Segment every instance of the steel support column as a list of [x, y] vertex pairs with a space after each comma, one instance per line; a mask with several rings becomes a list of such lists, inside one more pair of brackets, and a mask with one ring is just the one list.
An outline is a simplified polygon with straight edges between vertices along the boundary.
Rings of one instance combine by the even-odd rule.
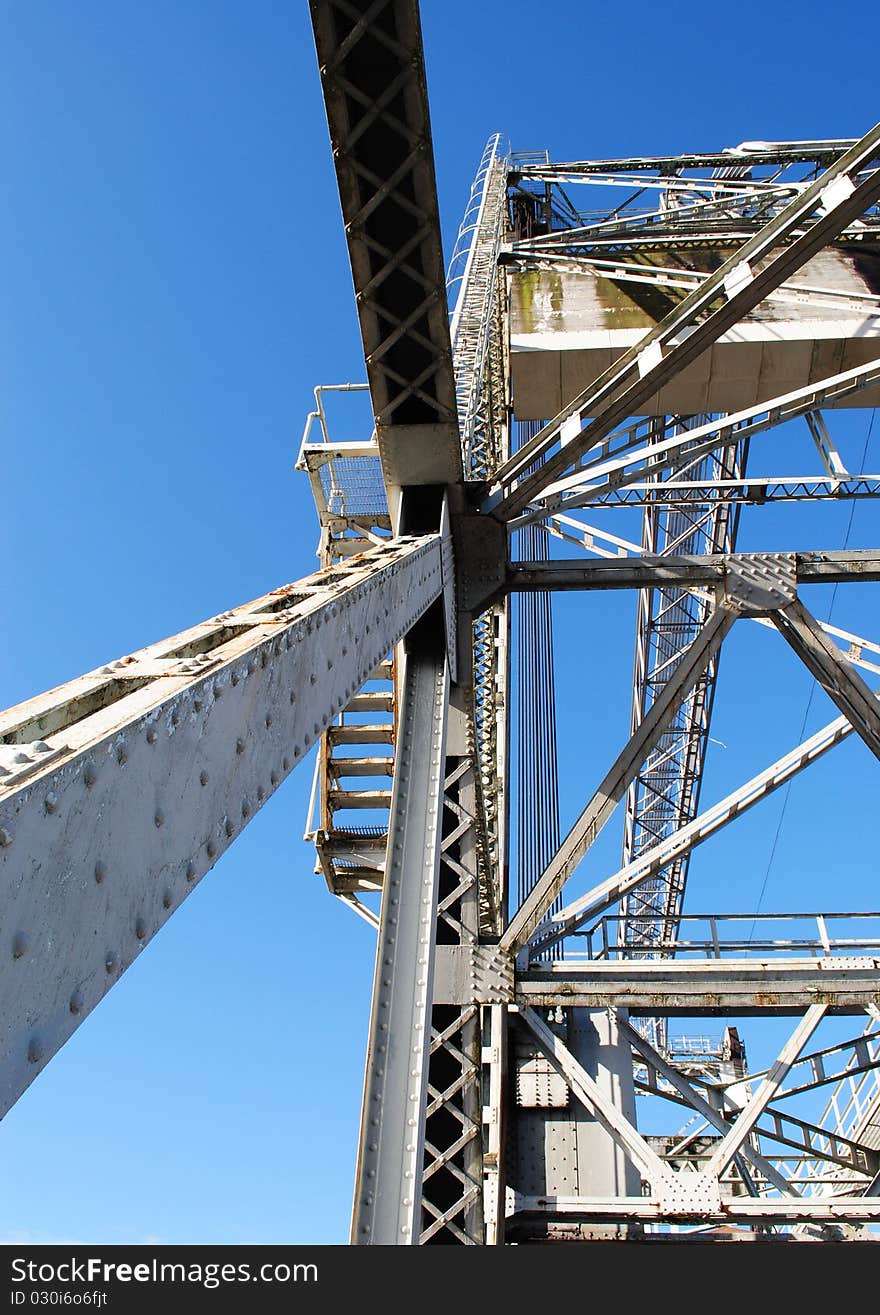
[[378, 941], [352, 1228], [353, 1244], [417, 1244], [420, 1236], [421, 1178], [428, 1069], [437, 893], [440, 859], [440, 823], [449, 685], [445, 654], [439, 651], [407, 654], [396, 756], [388, 845], [388, 856]]

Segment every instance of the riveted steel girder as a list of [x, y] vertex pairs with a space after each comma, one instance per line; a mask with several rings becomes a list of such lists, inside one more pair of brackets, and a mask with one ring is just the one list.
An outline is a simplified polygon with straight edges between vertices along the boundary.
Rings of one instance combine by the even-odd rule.
[[309, 746], [380, 661], [441, 593], [443, 582], [440, 535], [394, 542], [284, 588], [4, 713], [0, 720], [0, 878], [4, 951], [0, 956], [0, 1110], [6, 1111], [88, 1014], [306, 752]]
[[759, 959], [592, 961], [585, 964], [563, 963], [534, 967], [516, 977], [516, 1000], [531, 1006], [601, 1008], [626, 1008], [636, 1016], [707, 1016], [799, 1013], [812, 1004], [824, 1004], [829, 1013], [858, 1014], [869, 1004], [880, 1005], [880, 961], [871, 957], [845, 958], [832, 956], [822, 959], [763, 960]]
[[437, 894], [440, 863], [441, 815], [449, 680], [445, 656], [442, 651], [407, 655], [397, 744], [388, 843], [388, 853], [377, 951], [351, 1242], [362, 1244], [418, 1244], [421, 1228], [421, 1177], [424, 1148]]
[[[796, 197], [720, 267], [531, 440], [497, 472], [495, 489], [483, 506], [501, 519], [510, 519], [624, 419], [638, 413], [640, 403], [699, 354], [829, 242], [852, 220], [864, 212], [880, 196], [880, 170], [859, 176], [878, 154], [880, 128], [878, 124]], [[546, 457], [531, 475], [528, 467]]]
[[311, 0], [311, 11], [380, 450], [386, 481], [392, 485], [456, 483], [462, 479], [462, 464], [433, 158], [418, 4], [413, 0]]
[[[706, 554], [698, 556], [670, 555], [645, 555], [595, 560], [572, 559], [510, 564], [507, 569], [507, 587], [513, 591], [636, 588], [664, 586], [687, 588], [722, 584], [740, 563], [759, 558], [761, 554]], [[842, 583], [850, 581], [873, 582], [880, 580], [880, 552], [873, 550], [818, 551], [794, 553], [797, 583]]]

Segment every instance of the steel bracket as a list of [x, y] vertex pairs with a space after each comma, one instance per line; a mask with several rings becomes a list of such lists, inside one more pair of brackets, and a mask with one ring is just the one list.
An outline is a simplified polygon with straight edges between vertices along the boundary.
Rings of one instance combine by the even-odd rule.
[[759, 615], [771, 612], [787, 605], [797, 597], [796, 555], [792, 553], [772, 554], [729, 554], [725, 560], [724, 591], [725, 601], [728, 607], [744, 615]]
[[665, 1173], [654, 1186], [662, 1213], [672, 1215], [688, 1214], [703, 1217], [718, 1214], [721, 1210], [720, 1184], [716, 1177], [688, 1170]]
[[434, 1003], [455, 1005], [512, 1003], [514, 998], [514, 974], [512, 957], [495, 945], [437, 945], [434, 980]]
[[507, 529], [493, 517], [477, 512], [466, 511], [454, 516], [451, 523], [458, 571], [457, 586], [459, 605], [466, 613], [479, 614], [504, 592], [506, 585], [508, 550]]

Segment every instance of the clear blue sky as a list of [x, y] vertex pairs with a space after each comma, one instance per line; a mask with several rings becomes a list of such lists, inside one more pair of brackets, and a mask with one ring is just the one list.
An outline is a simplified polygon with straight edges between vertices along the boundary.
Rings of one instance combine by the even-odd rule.
[[[0, 425], [3, 487], [0, 706], [7, 706], [312, 570], [317, 533], [307, 481], [291, 469], [314, 383], [363, 379], [363, 365], [307, 7], [303, 0], [125, 0], [0, 0]], [[373, 951], [369, 930], [327, 895], [301, 837], [311, 775], [305, 764], [262, 812], [0, 1126], [0, 1240], [334, 1242], [347, 1238]], [[628, 6], [426, 3], [423, 14], [439, 191], [448, 251], [487, 135], [501, 129], [518, 149], [549, 147], [556, 159], [716, 148], [751, 139], [858, 136], [875, 121], [875, 46], [862, 25], [830, 21], [818, 4], [655, 5]], [[633, 608], [599, 598], [586, 620], [569, 598], [559, 606], [560, 699], [583, 714], [565, 717], [563, 816], [569, 822], [627, 732]], [[868, 752], [851, 742], [792, 794], [784, 826], [789, 846], [773, 867], [764, 906], [804, 879], [807, 858], [818, 858], [827, 889], [801, 887], [804, 902], [836, 904], [873, 851], [877, 793]], [[810, 685], [774, 637], [742, 622], [729, 647], [719, 701], [707, 799], [716, 797], [796, 743]], [[691, 901], [754, 908], [778, 817], [778, 799], [743, 822], [738, 841], [707, 845]], [[848, 512], [832, 507], [801, 518], [744, 526], [745, 547], [841, 546]], [[878, 638], [878, 613], [841, 589], [834, 619]], [[866, 426], [865, 414], [840, 422], [843, 454], [857, 464]], [[868, 547], [877, 518], [858, 508], [850, 542]], [[810, 725], [824, 724], [833, 714], [817, 694]], [[600, 854], [615, 862], [618, 828]]]

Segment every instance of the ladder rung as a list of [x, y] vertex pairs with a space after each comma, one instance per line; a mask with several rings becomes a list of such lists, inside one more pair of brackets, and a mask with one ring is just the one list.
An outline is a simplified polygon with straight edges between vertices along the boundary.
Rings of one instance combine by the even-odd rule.
[[393, 728], [391, 724], [387, 724], [331, 726], [326, 732], [330, 746], [350, 744], [393, 744]]
[[346, 710], [351, 712], [364, 711], [384, 711], [391, 712], [393, 708], [393, 696], [390, 692], [378, 691], [361, 691], [353, 697], [347, 706]]
[[365, 868], [339, 868], [334, 870], [331, 883], [334, 893], [341, 894], [375, 891], [382, 889], [384, 878], [384, 871]]
[[336, 778], [352, 776], [379, 776], [384, 775], [391, 776], [393, 771], [393, 759], [389, 757], [364, 757], [347, 758], [329, 758], [327, 763], [328, 769]]
[[348, 833], [337, 834], [331, 831], [326, 833], [326, 837], [321, 843], [321, 854], [332, 863], [341, 860], [372, 870], [381, 872], [384, 868], [387, 844], [387, 835], [352, 839]]
[[344, 809], [365, 809], [369, 808], [386, 809], [390, 807], [391, 797], [391, 790], [373, 790], [357, 791], [333, 790], [328, 793], [328, 805], [334, 811]]

